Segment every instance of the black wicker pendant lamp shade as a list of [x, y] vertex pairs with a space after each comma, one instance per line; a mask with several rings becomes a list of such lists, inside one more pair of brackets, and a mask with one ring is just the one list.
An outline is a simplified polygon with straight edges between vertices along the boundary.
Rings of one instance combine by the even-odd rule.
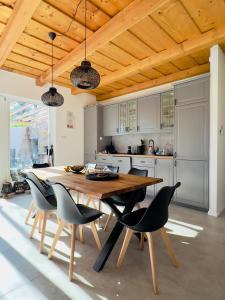
[[86, 4], [86, 0], [84, 0], [85, 2], [85, 38], [84, 42], [85, 48], [85, 59], [80, 63], [82, 64], [78, 67], [74, 68], [70, 75], [70, 78], [73, 85], [81, 89], [88, 89], [86, 90], [94, 89], [99, 85], [100, 81], [100, 76], [98, 72], [93, 68], [92, 69], [91, 64], [86, 58], [86, 33], [87, 25], [86, 27], [87, 17], [86, 15], [87, 11]]
[[64, 102], [64, 99], [62, 95], [58, 93], [56, 88], [54, 87], [53, 86], [53, 42], [56, 37], [56, 36], [55, 32], [49, 32], [49, 38], [51, 39], [52, 43], [52, 86], [50, 87], [48, 92], [44, 93], [41, 97], [41, 99], [44, 104], [48, 106], [55, 107], [61, 106]]

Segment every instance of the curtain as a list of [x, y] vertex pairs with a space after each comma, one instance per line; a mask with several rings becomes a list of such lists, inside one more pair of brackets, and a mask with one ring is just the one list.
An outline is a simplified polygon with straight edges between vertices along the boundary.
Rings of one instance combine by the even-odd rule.
[[10, 180], [10, 157], [9, 136], [9, 103], [6, 99], [5, 97], [0, 95], [0, 192], [2, 187], [2, 183], [8, 180]]

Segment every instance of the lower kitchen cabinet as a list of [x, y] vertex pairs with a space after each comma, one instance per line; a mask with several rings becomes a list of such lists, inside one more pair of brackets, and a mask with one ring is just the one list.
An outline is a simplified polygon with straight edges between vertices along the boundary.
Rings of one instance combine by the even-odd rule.
[[208, 210], [208, 189], [209, 185], [208, 172], [208, 162], [206, 161], [177, 160], [175, 160], [174, 175], [174, 182], [181, 182], [181, 186], [177, 190], [176, 194], [174, 198], [174, 202], [183, 205], [198, 208], [204, 210]]
[[105, 166], [112, 165], [112, 157], [109, 155], [97, 155], [96, 158], [96, 162], [97, 166], [103, 166], [103, 167]]
[[112, 159], [112, 165], [116, 167], [119, 167], [119, 173], [128, 173], [131, 168], [131, 158], [129, 157], [125, 157], [113, 156]]
[[[149, 167], [137, 165], [132, 165], [132, 167], [143, 170], [148, 170], [148, 177], [155, 177], [155, 168], [153, 167]], [[150, 197], [151, 198], [153, 198], [155, 195], [155, 185], [151, 185], [153, 186], [148, 186], [147, 188], [146, 195]]]
[[164, 179], [163, 180], [163, 182], [161, 183], [156, 184], [155, 187], [156, 192], [157, 192], [164, 186], [172, 186], [173, 184], [173, 159], [156, 159], [155, 172], [155, 177]]

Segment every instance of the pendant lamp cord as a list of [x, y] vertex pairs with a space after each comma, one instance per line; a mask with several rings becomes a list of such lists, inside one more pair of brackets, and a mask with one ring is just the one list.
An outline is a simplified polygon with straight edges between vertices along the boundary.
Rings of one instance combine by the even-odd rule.
[[53, 86], [53, 38], [52, 40], [52, 88]]
[[87, 3], [86, 2], [88, 1], [84, 0], [85, 2], [85, 62], [86, 60], [86, 54], [87, 50], [86, 49], [87, 47], [86, 46], [87, 32], [87, 10], [86, 5]]

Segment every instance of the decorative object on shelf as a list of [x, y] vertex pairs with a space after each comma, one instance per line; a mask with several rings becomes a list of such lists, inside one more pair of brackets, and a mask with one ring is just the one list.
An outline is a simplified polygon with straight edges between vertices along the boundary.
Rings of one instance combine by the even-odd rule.
[[9, 195], [13, 193], [13, 190], [11, 182], [7, 182], [3, 183], [2, 187], [1, 194], [4, 198], [8, 198]]
[[62, 95], [59, 93], [58, 93], [56, 88], [54, 87], [53, 86], [53, 41], [54, 41], [56, 37], [56, 33], [54, 32], [49, 32], [49, 38], [51, 39], [52, 43], [52, 86], [50, 87], [48, 92], [44, 93], [41, 97], [42, 102], [46, 105], [49, 106], [56, 107], [60, 106], [64, 103], [64, 99]]
[[99, 85], [100, 81], [100, 76], [98, 72], [93, 68], [92, 69], [91, 64], [86, 58], [86, 52], [87, 44], [86, 46], [87, 40], [86, 34], [87, 28], [87, 15], [86, 0], [84, 0], [85, 2], [85, 38], [84, 42], [85, 50], [85, 59], [80, 63], [82, 64], [78, 67], [74, 68], [70, 75], [70, 78], [73, 85], [81, 89], [94, 89]]
[[16, 182], [14, 182], [13, 189], [16, 195], [17, 194], [24, 193], [25, 191], [25, 189], [24, 182], [18, 181]]

